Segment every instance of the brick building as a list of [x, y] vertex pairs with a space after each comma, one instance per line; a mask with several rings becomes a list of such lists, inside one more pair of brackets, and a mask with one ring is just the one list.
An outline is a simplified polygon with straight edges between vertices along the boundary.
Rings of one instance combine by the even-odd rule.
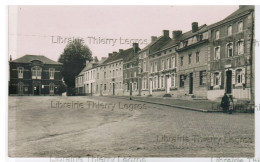
[[12, 95], [57, 95], [61, 93], [61, 90], [60, 90], [62, 82], [62, 77], [61, 72], [62, 64], [54, 61], [44, 56], [40, 55], [26, 55], [17, 59], [16, 59], [9, 62], [10, 69], [9, 94]]
[[190, 98], [207, 98], [207, 82], [208, 62], [208, 49], [209, 49], [207, 25], [198, 26], [198, 22], [192, 22], [192, 30], [189, 31], [181, 35], [180, 42], [177, 50], [178, 54], [178, 75], [177, 79], [178, 91], [178, 97]]
[[123, 66], [123, 76], [124, 91], [123, 95], [128, 95], [126, 96], [133, 95], [139, 95], [140, 91], [141, 81], [140, 74], [139, 57], [138, 52], [140, 49], [137, 43], [134, 43], [133, 46], [134, 50], [135, 48], [134, 52], [131, 52], [127, 58], [125, 60]]
[[218, 22], [209, 26], [209, 33], [211, 34], [210, 45], [210, 59], [209, 63], [210, 69], [210, 82], [208, 94], [208, 99], [217, 99], [221, 97], [225, 92], [230, 95], [232, 94], [234, 98], [241, 99], [249, 100], [254, 98], [254, 91], [254, 60], [254, 6], [240, 6], [239, 9], [221, 21]]
[[101, 64], [97, 67], [97, 72], [96, 70], [97, 76], [96, 82], [97, 84], [97, 94], [100, 95], [123, 95], [124, 91], [123, 82], [123, 65], [125, 61], [129, 60], [137, 53], [139, 49], [138, 44], [134, 43], [132, 48], [131, 48], [124, 50], [120, 49], [119, 52], [114, 52], [109, 54], [108, 58]]

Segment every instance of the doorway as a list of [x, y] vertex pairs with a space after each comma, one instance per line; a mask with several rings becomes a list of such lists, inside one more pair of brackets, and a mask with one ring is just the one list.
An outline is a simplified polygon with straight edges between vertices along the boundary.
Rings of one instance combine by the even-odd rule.
[[189, 94], [193, 94], [193, 73], [190, 73], [189, 76]]
[[233, 71], [230, 70], [226, 71], [226, 92], [227, 94], [231, 94], [232, 92], [232, 72]]
[[113, 95], [115, 95], [115, 83], [113, 83]]
[[34, 85], [34, 92], [33, 90], [34, 94], [35, 95], [40, 95], [40, 86], [38, 85]]

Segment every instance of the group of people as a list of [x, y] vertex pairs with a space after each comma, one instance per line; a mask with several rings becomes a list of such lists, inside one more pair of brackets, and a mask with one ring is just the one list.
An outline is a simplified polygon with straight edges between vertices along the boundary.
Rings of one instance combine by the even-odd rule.
[[228, 96], [227, 96], [226, 92], [222, 98], [221, 103], [221, 107], [223, 108], [223, 112], [227, 113], [228, 112], [230, 114], [232, 114], [234, 108], [232, 95]]

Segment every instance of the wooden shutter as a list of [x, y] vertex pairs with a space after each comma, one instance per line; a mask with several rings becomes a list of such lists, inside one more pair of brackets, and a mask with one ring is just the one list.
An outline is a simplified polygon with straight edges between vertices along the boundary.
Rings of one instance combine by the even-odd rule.
[[232, 70], [232, 84], [236, 84], [236, 71], [234, 70]]

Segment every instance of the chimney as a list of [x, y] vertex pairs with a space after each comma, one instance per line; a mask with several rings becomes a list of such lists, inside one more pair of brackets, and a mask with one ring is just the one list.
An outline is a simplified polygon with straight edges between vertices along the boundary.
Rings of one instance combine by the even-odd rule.
[[172, 31], [172, 38], [173, 40], [177, 40], [181, 37], [182, 33], [182, 31], [180, 30], [174, 30], [176, 31]]
[[119, 53], [124, 51], [123, 50], [123, 49], [119, 49]]
[[12, 61], [12, 55], [10, 55], [10, 61]]
[[163, 36], [165, 37], [169, 37], [169, 30], [163, 30]]
[[139, 47], [138, 43], [133, 43], [133, 49], [135, 54], [138, 52], [139, 48]]
[[157, 37], [155, 36], [151, 36], [151, 40], [152, 42], [156, 41]]
[[115, 51], [111, 54], [114, 55], [118, 53]]
[[112, 53], [110, 53], [109, 52], [108, 57], [110, 57], [114, 54]]
[[192, 33], [199, 31], [198, 30], [198, 22], [193, 22], [192, 25]]

